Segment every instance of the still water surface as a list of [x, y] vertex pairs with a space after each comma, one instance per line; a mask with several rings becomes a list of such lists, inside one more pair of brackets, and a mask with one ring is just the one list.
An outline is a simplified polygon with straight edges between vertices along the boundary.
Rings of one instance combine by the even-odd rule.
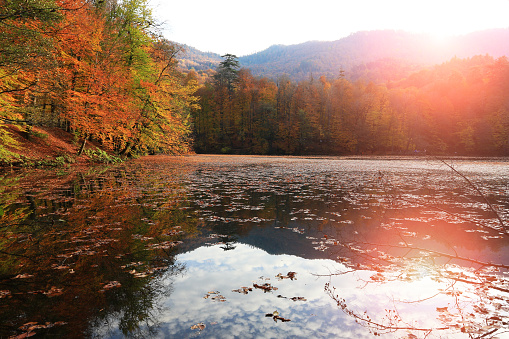
[[210, 338], [369, 338], [380, 335], [386, 338], [502, 338], [508, 335], [508, 291], [509, 163], [502, 159], [451, 159], [446, 161], [424, 158], [323, 158], [214, 156], [150, 157], [107, 168], [97, 167], [86, 172], [36, 171], [0, 175], [0, 337], [71, 337], [122, 338], [126, 337], [181, 338], [203, 337]]

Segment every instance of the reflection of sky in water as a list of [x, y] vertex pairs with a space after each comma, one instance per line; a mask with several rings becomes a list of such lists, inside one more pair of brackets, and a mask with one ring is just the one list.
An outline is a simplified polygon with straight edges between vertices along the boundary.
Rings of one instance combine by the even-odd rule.
[[[219, 246], [203, 247], [191, 252], [178, 256], [178, 260], [185, 263], [187, 270], [185, 276], [173, 282], [174, 292], [165, 303], [172, 311], [161, 318], [162, 330], [169, 335], [180, 336], [193, 335], [190, 326], [202, 322], [207, 326], [201, 335], [225, 338], [232, 337], [289, 337], [293, 336], [330, 337], [351, 337], [351, 319], [346, 319], [350, 326], [345, 324], [344, 316], [337, 308], [334, 302], [323, 292], [324, 285], [328, 278], [312, 276], [311, 272], [324, 274], [329, 272], [327, 268], [334, 270], [339, 264], [328, 260], [308, 260], [294, 256], [284, 255], [274, 256], [244, 244], [236, 244], [236, 249], [232, 251], [223, 251]], [[246, 295], [231, 291], [244, 286], [253, 288], [253, 283], [262, 284], [268, 282], [279, 290], [265, 293], [258, 288]], [[217, 302], [203, 297], [210, 291], [218, 291], [226, 298], [226, 302]], [[265, 313], [271, 313], [277, 310], [282, 317], [291, 319], [291, 322], [275, 322], [270, 318], [265, 317]], [[297, 272], [296, 280], [285, 279], [279, 280], [275, 277], [279, 273], [285, 275], [290, 271]], [[307, 301], [296, 301], [276, 297], [279, 295], [287, 297], [304, 297]]]
[[[289, 255], [271, 255], [261, 250], [245, 244], [236, 244], [235, 250], [225, 251], [218, 246], [202, 247], [178, 256], [178, 262], [186, 264], [186, 271], [182, 276], [169, 278], [173, 281], [173, 292], [168, 299], [160, 300], [164, 311], [159, 317], [159, 331], [154, 337], [165, 337], [184, 338], [197, 336], [211, 338], [279, 338], [300, 337], [323, 338], [373, 338], [368, 330], [355, 323], [353, 318], [346, 315], [324, 291], [325, 284], [330, 281], [341, 297], [346, 299], [349, 308], [361, 313], [367, 310], [372, 317], [378, 315], [381, 322], [386, 314], [385, 309], [393, 309], [396, 303], [400, 312], [416, 326], [440, 326], [436, 314], [437, 298], [433, 298], [431, 303], [401, 303], [431, 296], [437, 293], [438, 284], [424, 277], [420, 281], [409, 283], [396, 282], [387, 284], [365, 284], [375, 272], [360, 271], [336, 276], [317, 276], [347, 270], [344, 266], [331, 260], [317, 259], [311, 260]], [[268, 282], [279, 290], [265, 293], [259, 289], [255, 289], [247, 295], [231, 291], [245, 286], [253, 288], [253, 283], [262, 284]], [[281, 317], [291, 319], [291, 322], [275, 322], [264, 314], [277, 311]], [[209, 291], [216, 291], [226, 298], [225, 303], [205, 298]], [[280, 280], [275, 276], [279, 273], [285, 275], [290, 271], [297, 272], [296, 280], [285, 279]], [[192, 325], [202, 323], [207, 326], [203, 331], [191, 330]], [[439, 297], [442, 306], [451, 305], [444, 297]], [[304, 297], [307, 301], [291, 301], [291, 297]], [[401, 333], [383, 336], [399, 338]], [[288, 298], [277, 298], [278, 294]]]

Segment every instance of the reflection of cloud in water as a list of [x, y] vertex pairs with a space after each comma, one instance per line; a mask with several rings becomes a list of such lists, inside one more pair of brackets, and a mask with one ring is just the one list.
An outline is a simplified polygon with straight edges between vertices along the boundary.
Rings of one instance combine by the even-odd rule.
[[[217, 246], [201, 248], [179, 256], [178, 260], [185, 263], [187, 267], [186, 275], [174, 282], [174, 292], [166, 304], [170, 311], [161, 318], [161, 330], [172, 335], [191, 335], [190, 326], [202, 322], [208, 325], [202, 334], [207, 336], [230, 337], [292, 337], [350, 337], [352, 330], [356, 328], [352, 320], [345, 317], [335, 304], [324, 292], [324, 285], [329, 279], [325, 277], [315, 277], [311, 273], [327, 273], [331, 270], [338, 269], [339, 264], [329, 260], [308, 260], [294, 256], [283, 255], [273, 256], [261, 250], [239, 243], [234, 251], [224, 251]], [[260, 284], [267, 282], [279, 289], [265, 294], [261, 289], [255, 289], [247, 295], [231, 291], [244, 286], [253, 287], [253, 282]], [[203, 297], [210, 291], [218, 291], [226, 298], [227, 302], [217, 302]], [[265, 313], [272, 313], [276, 309], [282, 317], [291, 319], [291, 322], [281, 323], [265, 317]], [[296, 280], [285, 279], [279, 280], [275, 277], [279, 273], [285, 275], [290, 271], [297, 272]], [[279, 295], [287, 297], [304, 297], [308, 301], [294, 301], [276, 297]], [[263, 276], [271, 280], [259, 279]]]
[[[451, 298], [441, 295], [428, 302], [411, 303], [399, 302], [424, 299], [436, 294], [439, 287], [446, 287], [425, 276], [411, 282], [365, 283], [377, 272], [361, 271], [332, 277], [315, 275], [348, 270], [343, 265], [331, 260], [320, 259], [310, 260], [288, 255], [271, 255], [259, 249], [243, 244], [237, 244], [234, 251], [223, 251], [219, 246], [203, 247], [178, 256], [178, 261], [186, 265], [187, 270], [184, 276], [176, 278], [173, 285], [175, 292], [163, 303], [167, 310], [160, 319], [161, 330], [167, 336], [188, 337], [198, 335], [198, 330], [190, 330], [192, 325], [203, 323], [207, 326], [200, 335], [207, 337], [229, 338], [234, 337], [296, 337], [373, 338], [372, 334], [340, 310], [336, 304], [324, 291], [324, 285], [329, 281], [341, 298], [345, 298], [349, 308], [360, 314], [367, 310], [371, 317], [381, 322], [386, 314], [385, 309], [397, 309], [403, 319], [415, 326], [442, 327], [437, 320], [436, 307], [451, 306]], [[246, 295], [231, 291], [243, 287], [253, 287], [253, 282], [259, 284], [267, 282], [279, 289], [265, 294], [261, 289], [254, 289]], [[291, 319], [291, 322], [275, 322], [264, 315], [277, 310], [282, 317]], [[226, 298], [226, 303], [203, 298], [210, 291], [217, 291]], [[278, 273], [285, 275], [290, 271], [297, 272], [297, 280], [275, 278]], [[294, 301], [276, 296], [304, 297], [307, 301]], [[400, 337], [401, 332], [383, 337]]]
[[[345, 266], [332, 260], [322, 259], [312, 260], [290, 255], [270, 255], [264, 251], [248, 245], [237, 243], [234, 251], [223, 251], [219, 246], [203, 247], [177, 256], [177, 262], [187, 267], [182, 275], [167, 274], [164, 279], [153, 281], [170, 287], [174, 290], [168, 297], [161, 297], [156, 303], [163, 308], [157, 315], [157, 333], [153, 337], [175, 337], [182, 338], [198, 336], [209, 338], [257, 337], [264, 338], [310, 337], [315, 338], [374, 338], [369, 330], [356, 323], [353, 318], [344, 313], [323, 289], [328, 281], [340, 298], [344, 298], [348, 308], [360, 316], [365, 312], [376, 322], [388, 325], [386, 310], [396, 309], [406, 327], [439, 328], [445, 326], [437, 319], [439, 315], [438, 308], [448, 308], [454, 314], [455, 296], [445, 294], [452, 281], [436, 282], [429, 266], [414, 264], [407, 268], [414, 278], [405, 281], [375, 280], [380, 276], [377, 272], [361, 270], [329, 277], [330, 273], [350, 271]], [[471, 313], [471, 301], [476, 299], [469, 286], [456, 281], [453, 289], [460, 292], [464, 314]], [[108, 334], [100, 337], [121, 337], [118, 332], [118, 320], [113, 317], [110, 321], [110, 333], [105, 325], [95, 333]], [[457, 328], [456, 333], [438, 331], [431, 334], [426, 338], [464, 338]], [[253, 287], [253, 282], [258, 284], [269, 283], [279, 289], [266, 293]], [[264, 315], [276, 311], [291, 322], [275, 322]], [[221, 302], [212, 300], [213, 294], [207, 299], [203, 298], [211, 291], [218, 291], [227, 301]], [[280, 280], [275, 276], [279, 274], [285, 275], [291, 271], [296, 272], [297, 280], [284, 279]], [[401, 338], [407, 331], [403, 330], [383, 335], [384, 338]], [[244, 286], [254, 288], [246, 295], [232, 291]], [[389, 278], [401, 275], [405, 268], [401, 267], [402, 271], [386, 272], [384, 277]], [[203, 331], [191, 330], [192, 325], [203, 323], [207, 326]], [[304, 297], [306, 301], [291, 301], [291, 297]], [[419, 339], [427, 332], [417, 332]], [[141, 332], [150, 333], [142, 326]], [[278, 294], [288, 298], [277, 298]], [[441, 287], [443, 293], [437, 295]]]

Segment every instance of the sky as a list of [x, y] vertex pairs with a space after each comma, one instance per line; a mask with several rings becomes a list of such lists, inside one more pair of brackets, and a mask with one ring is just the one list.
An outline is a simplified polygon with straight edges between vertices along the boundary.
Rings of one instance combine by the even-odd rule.
[[313, 40], [326, 41], [338, 40], [355, 32], [386, 29], [401, 30], [417, 33], [430, 33], [438, 39], [444, 39], [449, 36], [460, 35], [484, 29], [509, 27], [509, 0], [347, 0], [312, 0], [308, 1], [290, 0], [258, 0], [254, 1], [226, 0], [149, 0], [155, 16], [160, 22], [164, 22], [163, 33], [167, 39], [194, 47], [204, 52], [214, 52], [222, 55], [228, 53], [240, 56], [256, 53], [276, 44], [291, 45]]

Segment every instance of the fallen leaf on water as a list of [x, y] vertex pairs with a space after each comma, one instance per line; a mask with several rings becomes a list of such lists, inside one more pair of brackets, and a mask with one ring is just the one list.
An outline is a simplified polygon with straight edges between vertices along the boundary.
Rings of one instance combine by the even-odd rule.
[[19, 327], [21, 329], [27, 329], [32, 326], [38, 324], [37, 322], [30, 322], [26, 323]]
[[277, 320], [279, 320], [283, 322], [288, 322], [292, 320], [279, 316], [279, 312], [277, 310], [273, 312], [265, 314], [266, 317], [272, 317], [275, 322], [277, 322]]
[[253, 283], [253, 285], [255, 288], [264, 290], [264, 292], [269, 292], [273, 290], [277, 290], [278, 288], [273, 286], [268, 283], [262, 284], [264, 285], [259, 285], [255, 283]]
[[226, 301], [226, 298], [225, 297], [221, 295], [218, 295], [211, 298], [211, 299], [215, 301], [224, 302]]
[[232, 290], [232, 292], [236, 292], [245, 294], [249, 294], [247, 293], [253, 290], [253, 289], [249, 287], [240, 287], [242, 288]]
[[58, 288], [54, 286], [48, 291], [42, 293], [49, 297], [53, 297], [61, 295], [63, 293], [63, 289], [62, 288]]
[[287, 275], [283, 275], [280, 273], [275, 277], [279, 279], [279, 280], [286, 279], [296, 280], [296, 277], [295, 277], [297, 273], [295, 272], [288, 272]]
[[67, 324], [67, 323], [63, 321], [59, 321], [54, 323], [47, 322], [44, 324], [38, 324], [38, 322], [30, 322], [26, 323], [18, 328], [26, 332], [16, 336], [9, 337], [9, 339], [18, 339], [25, 338], [33, 336], [37, 334], [34, 330], [41, 329], [50, 328], [55, 326], [59, 326]]
[[219, 294], [221, 293], [218, 291], [209, 291], [204, 297], [204, 299], [209, 299], [209, 298], [214, 301], [223, 302], [227, 301], [225, 300], [227, 299], [223, 296]]
[[292, 320], [285, 318], [284, 318], [280, 316], [274, 316], [273, 318], [276, 323], [278, 321], [276, 320], [281, 320], [283, 322], [288, 322]]
[[198, 324], [191, 326], [191, 330], [193, 330], [197, 329], [201, 331], [201, 330], [205, 329], [206, 325], [203, 323], [198, 323]]
[[14, 279], [24, 279], [29, 278], [34, 276], [26, 273], [24, 274], [20, 274], [14, 277]]
[[117, 281], [110, 281], [110, 282], [103, 286], [103, 289], [107, 290], [115, 287], [121, 287], [121, 283]]

